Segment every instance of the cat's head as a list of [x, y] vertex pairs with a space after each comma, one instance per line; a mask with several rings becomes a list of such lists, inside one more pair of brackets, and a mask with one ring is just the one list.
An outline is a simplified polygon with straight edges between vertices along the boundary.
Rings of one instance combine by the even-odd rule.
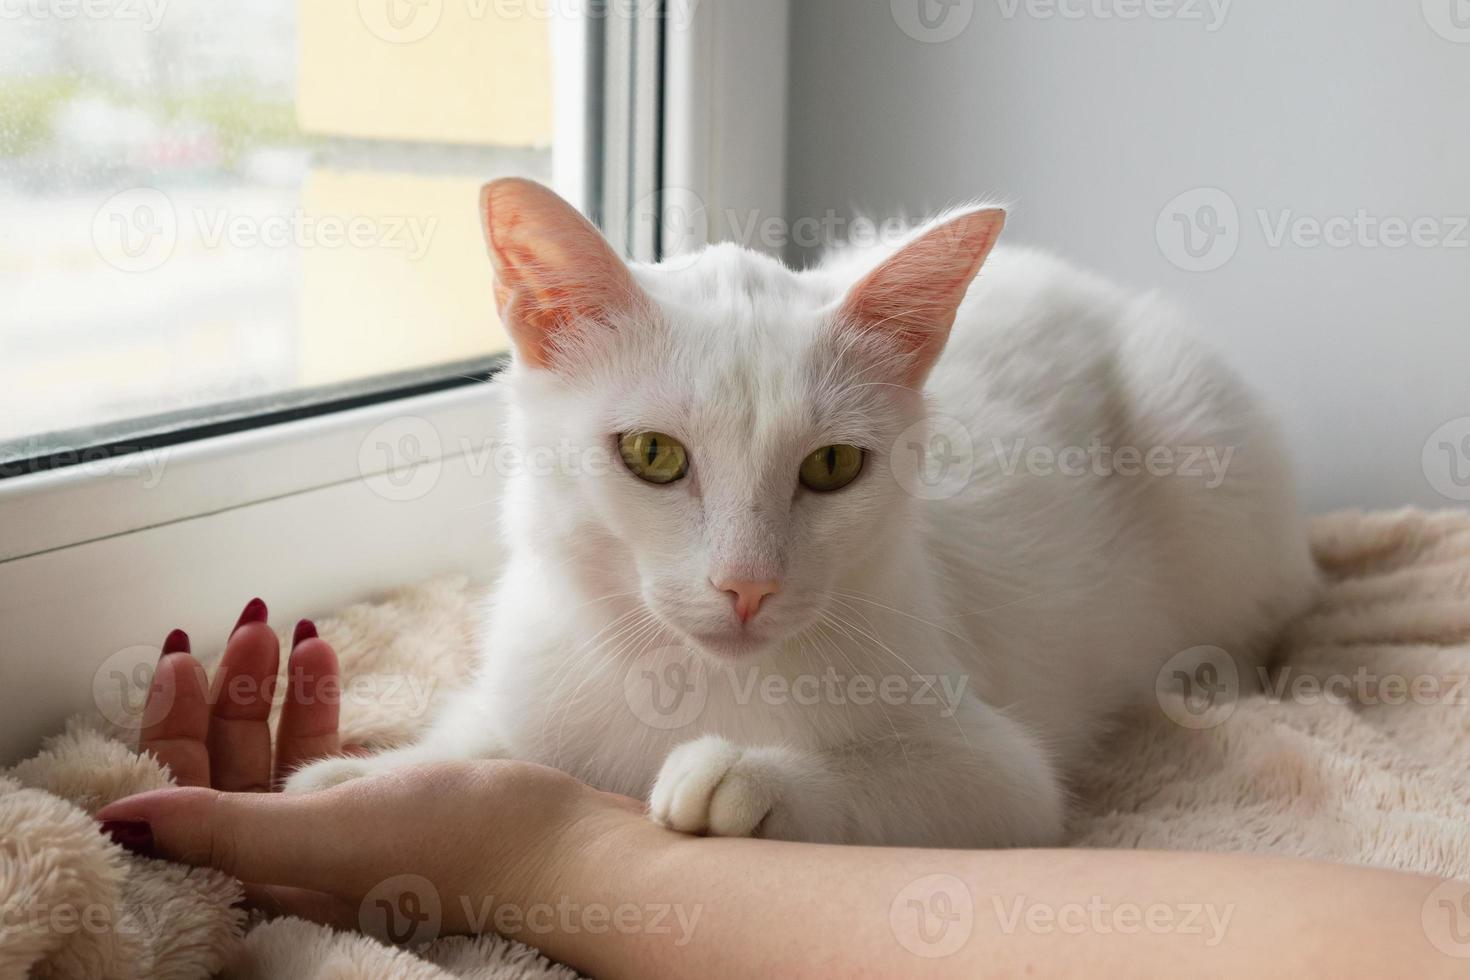
[[762, 653], [834, 612], [833, 589], [860, 587], [863, 564], [883, 560], [883, 546], [908, 528], [913, 502], [897, 480], [890, 453], [899, 435], [923, 419], [922, 385], [942, 350], [963, 297], [1001, 230], [1005, 214], [993, 208], [958, 212], [917, 231], [901, 247], [877, 253], [858, 276], [823, 269], [797, 273], [768, 257], [730, 245], [714, 246], [696, 258], [654, 266], [628, 266], [592, 225], [552, 192], [532, 182], [511, 179], [488, 184], [481, 199], [502, 318], [513, 341], [514, 364], [504, 379], [519, 451], [546, 464], [513, 481], [511, 518], [561, 560], [573, 563], [600, 601], [637, 603], [682, 641], [718, 658]]

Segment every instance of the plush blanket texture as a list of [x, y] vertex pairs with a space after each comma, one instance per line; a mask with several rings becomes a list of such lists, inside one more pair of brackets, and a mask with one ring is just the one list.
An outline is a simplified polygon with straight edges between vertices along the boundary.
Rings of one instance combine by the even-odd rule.
[[[1313, 547], [1327, 583], [1319, 608], [1291, 627], [1267, 676], [1234, 664], [1223, 651], [1193, 651], [1165, 671], [1158, 705], [1125, 719], [1117, 735], [1098, 747], [1098, 763], [1079, 791], [1073, 841], [1078, 846], [1239, 851], [1303, 856], [1470, 879], [1470, 711], [1470, 512], [1338, 514], [1314, 522]], [[33, 758], [0, 775], [0, 977], [333, 977], [572, 977], [524, 946], [497, 938], [442, 938], [414, 950], [390, 948], [364, 935], [339, 933], [294, 918], [265, 921], [240, 909], [241, 886], [222, 874], [132, 857], [101, 837], [89, 815], [113, 799], [168, 783], [166, 770], [127, 747], [127, 726], [78, 718]], [[441, 580], [343, 611], [319, 626], [343, 655], [347, 739], [377, 745], [404, 740], [425, 724], [442, 696], [465, 678], [477, 592], [463, 580]]]

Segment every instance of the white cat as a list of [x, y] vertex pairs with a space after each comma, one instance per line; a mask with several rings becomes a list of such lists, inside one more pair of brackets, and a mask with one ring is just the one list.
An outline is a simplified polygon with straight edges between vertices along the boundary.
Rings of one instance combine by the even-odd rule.
[[1040, 252], [991, 250], [1005, 219], [1000, 209], [960, 209], [913, 232], [901, 246], [845, 251], [821, 268], [796, 273], [767, 257], [725, 244], [663, 266], [625, 266], [591, 225], [548, 190], [523, 180], [489, 184], [482, 199], [501, 312], [515, 344], [515, 361], [500, 379], [510, 444], [542, 462], [510, 477], [500, 522], [510, 556], [489, 604], [479, 673], [418, 744], [371, 758], [322, 760], [291, 777], [288, 790], [319, 789], [365, 773], [432, 760], [507, 757], [557, 766], [600, 788], [648, 799], [653, 819], [684, 832], [815, 841], [964, 847], [1055, 844], [1063, 837], [1067, 780], [1119, 709], [1153, 700], [1156, 674], [1174, 653], [1209, 643], [1252, 665], [1285, 621], [1308, 605], [1316, 585], [1283, 451], [1261, 407], [1221, 363], [1176, 331], [1177, 317], [1158, 300], [1127, 295]]

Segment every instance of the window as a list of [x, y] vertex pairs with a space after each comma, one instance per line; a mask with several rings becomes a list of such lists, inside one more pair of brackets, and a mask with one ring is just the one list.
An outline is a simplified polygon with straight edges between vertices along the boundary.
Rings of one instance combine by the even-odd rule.
[[478, 186], [492, 177], [517, 174], [546, 181], [583, 207], [590, 206], [583, 121], [589, 105], [587, 25], [545, 3], [265, 0], [233, 5], [206, 0], [14, 0], [0, 5], [0, 475], [21, 474], [89, 447], [377, 391], [482, 373], [506, 341], [497, 319], [475, 205]]

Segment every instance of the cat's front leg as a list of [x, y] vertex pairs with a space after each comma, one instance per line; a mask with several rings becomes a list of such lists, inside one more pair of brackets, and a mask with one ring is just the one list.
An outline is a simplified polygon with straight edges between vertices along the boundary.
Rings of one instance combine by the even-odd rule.
[[282, 788], [285, 793], [303, 793], [327, 789], [350, 780], [412, 766], [437, 762], [505, 758], [507, 754], [497, 737], [487, 729], [482, 710], [472, 696], [467, 695], [451, 701], [420, 742], [371, 755], [330, 757], [306, 765], [292, 773], [285, 781]]
[[[831, 840], [840, 834], [841, 808], [825, 804], [836, 787], [821, 785], [831, 781], [814, 756], [777, 747], [743, 747], [711, 734], [680, 745], [667, 756], [650, 796], [650, 816], [659, 824], [684, 833], [739, 837], [759, 836], [790, 840]], [[803, 794], [800, 787], [823, 788]]]
[[415, 765], [469, 758], [467, 754], [443, 751], [432, 745], [418, 744], [370, 755], [332, 757], [321, 759], [303, 766], [287, 777], [282, 787], [284, 793], [303, 793], [324, 790], [348, 781]]
[[967, 707], [964, 726], [927, 726], [829, 750], [808, 750], [779, 746], [742, 747], [718, 736], [704, 736], [677, 747], [666, 759], [650, 795], [650, 817], [662, 825], [685, 833], [835, 843], [955, 847], [1044, 846], [1061, 843], [1065, 819], [1065, 794], [1050, 762], [1030, 734], [1001, 714], [977, 702]]

